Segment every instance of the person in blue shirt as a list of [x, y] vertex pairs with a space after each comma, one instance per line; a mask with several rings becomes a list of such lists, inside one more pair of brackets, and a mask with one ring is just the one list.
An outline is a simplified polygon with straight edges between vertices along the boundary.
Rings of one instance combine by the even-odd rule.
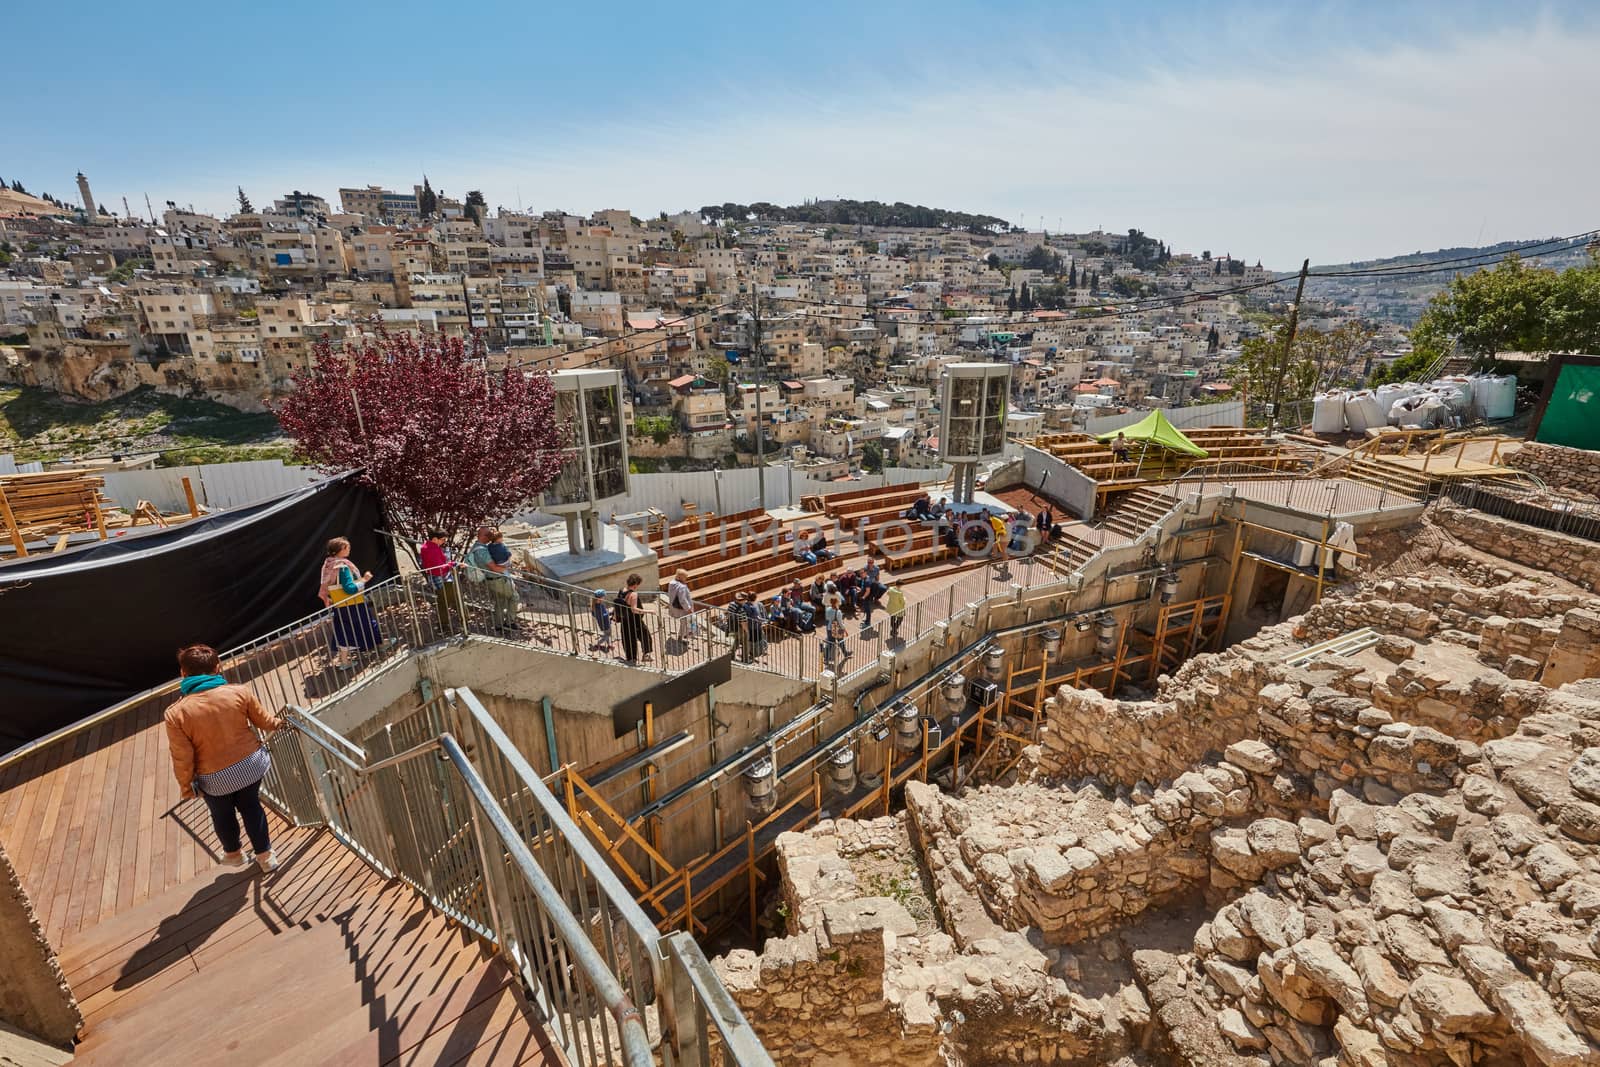
[[598, 631], [598, 640], [590, 646], [590, 651], [610, 651], [612, 647], [612, 616], [606, 601], [606, 591], [602, 589], [594, 589], [591, 610]]

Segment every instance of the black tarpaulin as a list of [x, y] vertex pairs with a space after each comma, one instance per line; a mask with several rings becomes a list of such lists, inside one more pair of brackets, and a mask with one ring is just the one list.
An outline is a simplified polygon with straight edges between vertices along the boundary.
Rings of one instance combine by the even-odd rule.
[[344, 536], [352, 542], [351, 560], [379, 580], [396, 572], [391, 547], [376, 531], [384, 525], [377, 496], [347, 474], [256, 505], [87, 546], [56, 556], [33, 556], [0, 567], [0, 753], [42, 736], [174, 677], [176, 649], [199, 641], [225, 651], [319, 610], [319, 575], [329, 538]]

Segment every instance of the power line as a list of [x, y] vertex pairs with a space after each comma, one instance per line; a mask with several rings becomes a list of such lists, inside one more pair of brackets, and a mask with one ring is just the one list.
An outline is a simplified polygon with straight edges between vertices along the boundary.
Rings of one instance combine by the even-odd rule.
[[[555, 363], [576, 355], [613, 345], [624, 339], [620, 337], [605, 339], [586, 346], [556, 355], [539, 357], [508, 363], [506, 369], [515, 369], [526, 366]], [[629, 345], [566, 369], [580, 369], [642, 349], [662, 343], [662, 338], [654, 338]], [[693, 321], [705, 316], [713, 315], [732, 306], [726, 302], [702, 311], [669, 320], [661, 319], [653, 329], [660, 329]]]
[[[1480, 266], [1503, 259], [1507, 256], [1553, 245], [1563, 246], [1535, 253], [1526, 258], [1554, 254], [1568, 250], [1573, 242], [1583, 241], [1600, 234], [1600, 230], [1588, 230], [1568, 237], [1548, 239], [1496, 252], [1482, 252], [1456, 258], [1349, 271], [1312, 271], [1310, 277], [1381, 276], [1409, 273], [1430, 273], [1448, 264], [1463, 263], [1479, 260], [1486, 260]], [[1498, 257], [1491, 260], [1486, 257]]]

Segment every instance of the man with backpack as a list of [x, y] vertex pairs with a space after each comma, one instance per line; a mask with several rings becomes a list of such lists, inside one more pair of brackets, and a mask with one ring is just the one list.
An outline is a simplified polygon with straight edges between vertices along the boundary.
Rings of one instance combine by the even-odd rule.
[[491, 527], [479, 527], [476, 542], [467, 554], [467, 577], [469, 582], [480, 586], [489, 596], [491, 615], [491, 628], [502, 634], [513, 634], [519, 632], [517, 591], [511, 576], [510, 551], [503, 543], [503, 535]]

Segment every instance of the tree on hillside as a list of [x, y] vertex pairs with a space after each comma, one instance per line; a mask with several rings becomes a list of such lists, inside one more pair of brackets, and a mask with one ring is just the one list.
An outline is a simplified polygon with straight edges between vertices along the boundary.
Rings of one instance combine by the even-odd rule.
[[1040, 245], [1036, 245], [1026, 254], [1023, 265], [1026, 269], [1045, 271], [1054, 274], [1058, 273], [1062, 261], [1059, 254]]
[[1361, 322], [1350, 322], [1328, 332], [1314, 328], [1302, 328], [1297, 335], [1296, 344], [1316, 366], [1315, 386], [1320, 389], [1339, 384], [1353, 384], [1360, 381], [1362, 366], [1376, 336], [1372, 328]]
[[237, 190], [239, 209], [240, 213], [245, 214], [250, 214], [254, 212], [253, 206], [240, 185]]
[[359, 467], [361, 480], [379, 491], [394, 531], [415, 544], [434, 528], [448, 533], [454, 545], [464, 548], [476, 525], [495, 523], [532, 504], [560, 472], [564, 429], [559, 425], [550, 377], [515, 370], [487, 373], [461, 338], [378, 331], [374, 336], [336, 349], [324, 338], [314, 343], [311, 369], [295, 377], [293, 392], [274, 409], [281, 425], [313, 465], [330, 472]]
[[1069, 276], [1068, 287], [1074, 290], [1078, 288], [1078, 274], [1075, 261], [1071, 266], [1069, 272]]
[[438, 197], [432, 187], [428, 178], [425, 174], [421, 192], [418, 195], [418, 211], [425, 218], [434, 215], [438, 208]]
[[1410, 333], [1422, 369], [1458, 350], [1484, 364], [1503, 351], [1600, 351], [1600, 255], [1592, 255], [1589, 263], [1562, 272], [1529, 266], [1514, 254], [1507, 256], [1493, 269], [1455, 276], [1447, 289], [1435, 295]]
[[1248, 399], [1260, 403], [1270, 401], [1281, 368], [1283, 380], [1282, 403], [1289, 404], [1311, 397], [1316, 387], [1317, 365], [1304, 343], [1309, 330], [1299, 333], [1293, 350], [1289, 352], [1286, 366], [1283, 340], [1281, 333], [1285, 326], [1280, 323], [1267, 331], [1245, 340], [1240, 347], [1240, 354], [1227, 367], [1227, 377]]
[[880, 442], [870, 441], [864, 444], [862, 448], [862, 469], [868, 473], [881, 473], [883, 469], [885, 460], [884, 452]]
[[483, 217], [486, 212], [486, 201], [483, 193], [478, 190], [471, 190], [467, 193], [464, 205], [464, 215], [476, 224], [481, 224]]

